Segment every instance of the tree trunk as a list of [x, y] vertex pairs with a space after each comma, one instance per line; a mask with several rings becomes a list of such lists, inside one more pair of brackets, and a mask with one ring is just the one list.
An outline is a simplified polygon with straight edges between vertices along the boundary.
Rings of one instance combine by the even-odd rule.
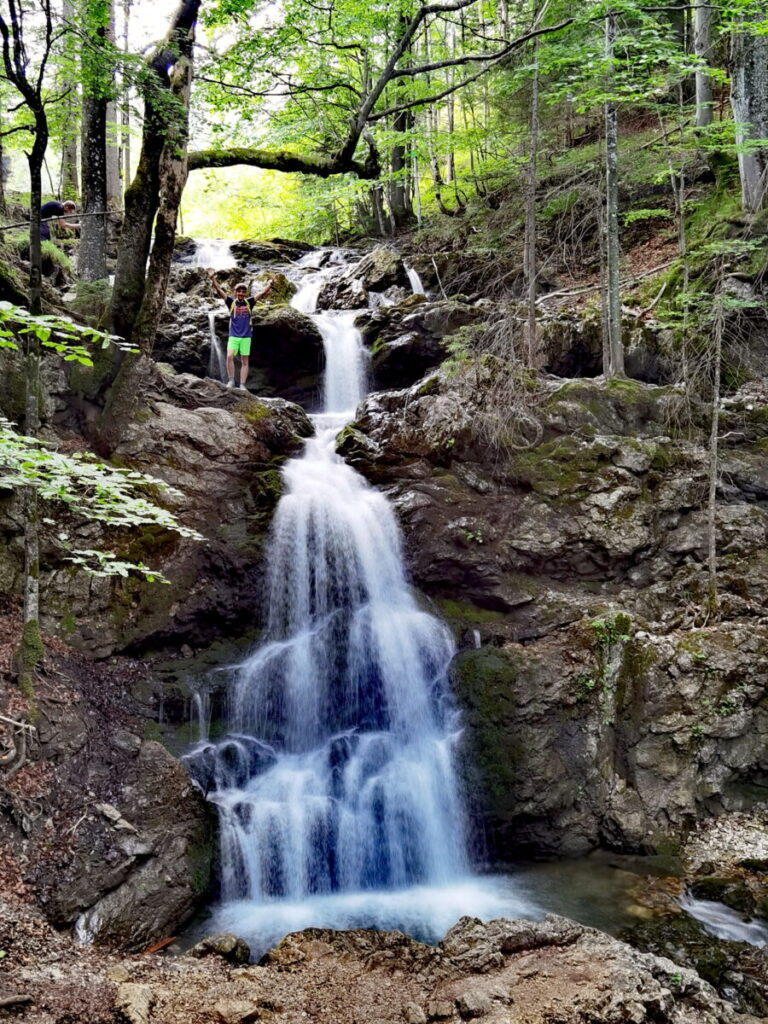
[[85, 281], [103, 280], [107, 277], [106, 256], [106, 217], [102, 214], [106, 210], [107, 192], [107, 110], [112, 86], [111, 75], [104, 69], [109, 66], [108, 27], [109, 11], [107, 7], [92, 7], [86, 3], [82, 7], [84, 25], [88, 43], [83, 52], [82, 72], [83, 82], [82, 139], [81, 147], [82, 161], [83, 210], [87, 216], [82, 221], [78, 268], [80, 278]]
[[[694, 53], [702, 62], [709, 63], [711, 55], [711, 37], [712, 11], [710, 0], [694, 0]], [[706, 69], [702, 68], [695, 73], [695, 89], [696, 127], [705, 128], [712, 123], [712, 106], [713, 98], [712, 79]]]
[[[121, 108], [121, 135], [120, 166], [122, 178], [121, 185], [122, 191], [126, 189], [131, 179], [131, 151], [130, 128], [130, 85], [124, 72], [122, 81], [123, 93]], [[129, 35], [131, 0], [124, 0], [123, 9], [124, 14], [123, 29], [123, 50], [125, 54], [129, 54]]]
[[[24, 488], [23, 500], [24, 512], [24, 595], [22, 640], [17, 653], [19, 683], [24, 695], [34, 702], [34, 672], [43, 652], [39, 626], [39, 513], [37, 493], [34, 487]], [[42, 290], [40, 216], [42, 197], [42, 168], [48, 141], [48, 125], [44, 108], [41, 103], [34, 111], [36, 130], [34, 143], [28, 158], [30, 177], [30, 268], [29, 307], [32, 315], [42, 314]], [[39, 431], [40, 343], [35, 334], [28, 334], [25, 339], [25, 419], [24, 428], [27, 435], [35, 437]]]
[[538, 41], [533, 41], [534, 61], [531, 102], [529, 158], [527, 172], [527, 186], [524, 265], [527, 288], [528, 308], [527, 341], [528, 364], [534, 367], [537, 353], [536, 280], [537, 274], [536, 235], [536, 211], [537, 158], [539, 123], [539, 88]]
[[83, 201], [83, 212], [90, 215], [83, 218], [78, 260], [79, 277], [84, 281], [104, 280], [107, 276], [106, 257], [106, 217], [95, 215], [106, 210], [107, 193], [106, 188], [106, 121], [108, 104], [106, 98], [86, 95], [83, 102], [82, 167]]
[[[173, 252], [179, 204], [188, 173], [187, 142], [195, 22], [200, 0], [185, 0], [177, 13], [167, 47], [153, 58], [150, 66], [163, 85], [160, 90], [157, 80], [148, 86], [145, 96], [145, 121], [142, 149], [136, 176], [126, 194], [126, 212], [112, 301], [113, 323], [125, 323], [126, 331], [117, 331], [140, 349], [140, 356], [129, 356], [120, 366], [99, 426], [98, 444], [102, 451], [110, 452], [119, 440], [125, 425], [132, 417], [149, 355], [152, 349], [165, 297]], [[155, 214], [157, 218], [150, 262], [145, 283], [144, 275]], [[121, 293], [130, 297], [131, 305], [122, 310], [118, 297]]]
[[[617, 106], [614, 100], [608, 99], [605, 103], [606, 185], [606, 286], [607, 290], [606, 307], [608, 315], [607, 333], [608, 337], [609, 361], [604, 370], [606, 377], [624, 376], [624, 362], [621, 332], [621, 314], [619, 272], [618, 174], [618, 139]], [[605, 20], [605, 51], [608, 62], [612, 63], [616, 29], [615, 14], [609, 14]]]
[[[733, 35], [731, 80], [731, 102], [736, 129], [736, 147], [743, 147], [754, 140], [768, 140], [768, 37], [742, 33]], [[764, 207], [768, 191], [768, 145], [757, 146], [753, 144], [746, 150], [738, 153], [743, 209], [753, 214]]]
[[125, 194], [125, 214], [119, 249], [110, 312], [111, 331], [130, 341], [144, 298], [147, 261], [151, 246], [153, 222], [160, 203], [160, 163], [167, 131], [178, 111], [169, 108], [170, 79], [169, 71], [177, 59], [177, 49], [193, 29], [201, 0], [183, 0], [175, 15], [169, 34], [149, 58], [144, 80], [144, 97], [145, 109], [141, 151], [134, 179]]
[[[718, 294], [713, 329], [713, 378], [709, 453], [707, 521], [708, 565], [707, 617], [711, 619], [717, 616], [719, 608], [717, 580], [716, 505], [718, 470], [719, 417], [721, 378], [722, 342], [724, 326], [724, 314], [722, 290]], [[722, 273], [720, 274], [719, 288], [722, 289]]]
[[[113, 210], [119, 210], [122, 205], [122, 192], [120, 172], [120, 129], [118, 125], [118, 104], [114, 97], [108, 100], [106, 112], [107, 129], [106, 152], [106, 208]], [[113, 47], [116, 41], [115, 14], [114, 0], [110, 0], [109, 9], [109, 17], [107, 29], [107, 39]], [[105, 236], [107, 225], [105, 217]]]
[[[77, 84], [71, 80], [63, 83], [64, 91], [69, 90], [64, 101], [65, 106], [64, 123], [62, 133], [62, 157], [60, 198], [76, 201], [80, 198], [78, 163], [78, 155], [79, 105]], [[72, 0], [63, 0], [62, 14], [65, 23], [71, 23], [74, 19], [74, 10]]]
[[[406, 227], [413, 221], [413, 208], [411, 198], [411, 191], [408, 176], [410, 165], [409, 142], [404, 141], [393, 146], [391, 153], [391, 168], [393, 179], [389, 191], [389, 202], [394, 228]], [[406, 136], [412, 126], [413, 118], [409, 111], [403, 111], [394, 116], [393, 130]]]

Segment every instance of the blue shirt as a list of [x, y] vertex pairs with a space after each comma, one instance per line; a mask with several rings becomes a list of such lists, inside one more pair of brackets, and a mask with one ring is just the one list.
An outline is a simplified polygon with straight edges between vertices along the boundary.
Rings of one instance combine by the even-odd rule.
[[231, 314], [229, 328], [229, 336], [236, 338], [251, 338], [252, 334], [251, 329], [251, 313], [255, 305], [255, 300], [251, 298], [242, 300], [242, 304], [236, 303], [235, 299], [228, 296], [225, 301]]

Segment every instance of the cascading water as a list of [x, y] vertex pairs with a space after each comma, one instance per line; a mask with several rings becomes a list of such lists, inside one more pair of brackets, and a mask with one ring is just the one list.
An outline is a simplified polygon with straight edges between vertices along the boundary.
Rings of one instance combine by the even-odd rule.
[[223, 347], [217, 335], [215, 325], [216, 315], [216, 311], [209, 311], [208, 315], [210, 350], [209, 354], [208, 377], [224, 382], [227, 378], [226, 371], [226, 356], [224, 352]]
[[233, 264], [234, 260], [229, 242], [221, 239], [198, 239], [196, 243], [194, 253], [191, 258], [192, 266], [209, 267], [218, 270], [229, 269]]
[[417, 271], [412, 267], [407, 264], [404, 264], [407, 276], [412, 289], [413, 294], [417, 294], [426, 295], [427, 294]]
[[[216, 927], [237, 931], [261, 949], [287, 931], [307, 925], [401, 927], [427, 937], [439, 934], [465, 912], [478, 912], [488, 897], [468, 873], [464, 815], [453, 762], [459, 726], [445, 678], [455, 648], [447, 626], [418, 607], [405, 578], [399, 531], [389, 503], [335, 453], [335, 434], [351, 418], [365, 391], [365, 357], [353, 313], [315, 313], [326, 354], [324, 412], [315, 417], [316, 436], [307, 441], [303, 455], [288, 462], [283, 471], [285, 492], [275, 513], [268, 554], [268, 619], [264, 643], [234, 671], [228, 737], [219, 743], [202, 744], [188, 756], [191, 769], [220, 813], [222, 904], [215, 913]], [[294, 297], [293, 306], [312, 312], [319, 292], [317, 274]]]

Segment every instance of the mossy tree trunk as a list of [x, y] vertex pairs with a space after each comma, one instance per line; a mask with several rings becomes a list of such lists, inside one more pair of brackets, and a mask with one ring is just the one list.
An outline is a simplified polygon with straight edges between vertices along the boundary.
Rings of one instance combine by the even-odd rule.
[[[188, 172], [187, 145], [189, 110], [193, 63], [194, 28], [200, 0], [184, 0], [162, 52], [155, 54], [146, 73], [151, 76], [145, 88], [145, 123], [142, 148], [136, 175], [125, 196], [125, 219], [112, 298], [111, 321], [114, 332], [130, 340], [140, 351], [140, 355], [128, 357], [119, 367], [99, 427], [98, 445], [105, 453], [113, 450], [134, 411], [139, 392], [138, 384], [145, 374], [144, 362], [151, 353], [165, 298], [175, 240], [178, 211]], [[155, 217], [154, 242], [148, 271], [145, 275]]]

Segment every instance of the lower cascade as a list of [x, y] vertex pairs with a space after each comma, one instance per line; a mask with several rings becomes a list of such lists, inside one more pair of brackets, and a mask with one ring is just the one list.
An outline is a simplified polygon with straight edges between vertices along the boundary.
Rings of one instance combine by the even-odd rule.
[[[445, 679], [455, 646], [446, 625], [419, 607], [406, 581], [398, 526], [388, 502], [334, 452], [336, 435], [365, 393], [365, 355], [352, 313], [315, 313], [325, 346], [324, 411], [314, 417], [317, 435], [307, 441], [302, 456], [288, 461], [283, 471], [285, 491], [275, 513], [268, 550], [268, 615], [264, 641], [232, 674], [227, 737], [217, 743], [203, 741], [187, 756], [191, 769], [220, 813], [221, 904], [215, 912], [217, 927], [236, 931], [262, 947], [286, 931], [310, 925], [402, 927], [430, 936], [432, 921], [438, 934], [462, 913], [478, 909], [463, 887], [473, 884], [468, 865], [465, 817], [454, 764], [454, 751], [460, 727]], [[312, 281], [293, 300], [301, 308], [316, 283]]]

